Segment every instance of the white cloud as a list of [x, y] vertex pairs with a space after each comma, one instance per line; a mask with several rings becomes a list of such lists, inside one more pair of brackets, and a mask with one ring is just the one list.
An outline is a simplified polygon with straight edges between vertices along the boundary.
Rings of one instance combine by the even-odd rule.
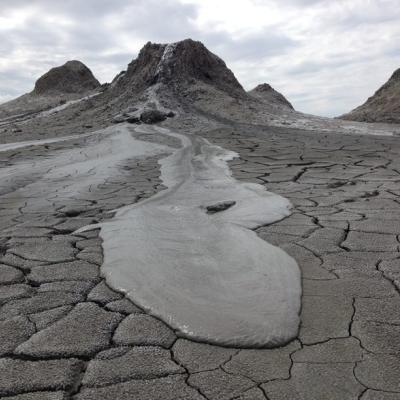
[[87, 64], [101, 81], [110, 81], [136, 54], [146, 41], [163, 42], [175, 41], [189, 37], [201, 41], [226, 61], [245, 88], [249, 89], [262, 82], [268, 82], [283, 93], [299, 110], [316, 114], [333, 116], [348, 111], [361, 103], [386, 81], [393, 71], [400, 66], [400, 2], [396, 0], [236, 0], [166, 0], [162, 2], [155, 0], [65, 0], [58, 2], [51, 0], [15, 0], [11, 2], [0, 0], [2, 11], [0, 18], [0, 101], [30, 90], [37, 78], [51, 67], [63, 63], [69, 59], [79, 59]]

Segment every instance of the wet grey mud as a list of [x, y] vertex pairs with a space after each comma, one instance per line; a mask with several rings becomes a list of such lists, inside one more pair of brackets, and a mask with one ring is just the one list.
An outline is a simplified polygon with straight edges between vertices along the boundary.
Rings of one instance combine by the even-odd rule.
[[[280, 220], [289, 215], [290, 203], [282, 197], [266, 191], [262, 185], [235, 181], [226, 162], [237, 155], [196, 136], [178, 134], [162, 128], [137, 127], [137, 133], [158, 133], [179, 139], [183, 145], [169, 156], [160, 160], [162, 181], [167, 189], [144, 201], [118, 210], [113, 219], [100, 225], [105, 257], [102, 272], [111, 286], [126, 293], [138, 305], [149, 313], [159, 318], [175, 329], [180, 336], [208, 343], [240, 347], [271, 347], [284, 344], [296, 337], [298, 330], [301, 292], [300, 273], [295, 261], [281, 250], [258, 238], [252, 229]], [[222, 212], [209, 215], [203, 211], [209, 203], [225, 204], [233, 199], [234, 206]]]

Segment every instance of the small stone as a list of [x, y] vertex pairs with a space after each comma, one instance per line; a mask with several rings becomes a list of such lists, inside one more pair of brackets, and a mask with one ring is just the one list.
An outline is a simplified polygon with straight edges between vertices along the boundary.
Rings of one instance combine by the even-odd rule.
[[236, 204], [236, 202], [234, 201], [223, 201], [225, 202], [220, 202], [212, 205], [206, 206], [207, 214], [213, 214], [224, 211], [230, 208]]
[[126, 117], [125, 121], [129, 123], [133, 123], [137, 124], [141, 122], [139, 117], [135, 115], [130, 116]]
[[140, 120], [143, 122], [147, 124], [153, 124], [159, 122], [164, 121], [167, 117], [165, 113], [158, 110], [147, 110], [143, 112], [142, 112], [140, 116]]

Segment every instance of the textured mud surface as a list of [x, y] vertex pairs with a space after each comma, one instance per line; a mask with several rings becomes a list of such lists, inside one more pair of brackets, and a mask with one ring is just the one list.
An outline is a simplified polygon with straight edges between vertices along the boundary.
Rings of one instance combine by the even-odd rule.
[[[303, 271], [303, 290], [300, 336], [288, 345], [277, 349], [246, 350], [218, 347], [178, 338], [168, 326], [143, 312], [120, 294], [109, 289], [98, 273], [102, 260], [102, 246], [97, 231], [73, 234], [77, 228], [109, 218], [109, 211], [152, 195], [161, 189], [157, 158], [137, 159], [121, 165], [121, 174], [105, 181], [73, 199], [67, 198], [50, 187], [45, 192], [28, 195], [21, 189], [33, 182], [29, 180], [2, 180], [0, 203], [0, 305], [0, 397], [23, 400], [34, 399], [227, 399], [378, 400], [400, 400], [400, 349], [398, 340], [400, 333], [400, 241], [400, 145], [397, 138], [385, 137], [329, 135], [272, 129], [264, 130], [243, 126], [203, 132], [203, 136], [214, 143], [240, 154], [241, 158], [230, 162], [236, 179], [263, 184], [271, 191], [290, 199], [295, 207], [293, 215], [279, 222], [256, 230], [259, 236], [281, 248], [294, 257]], [[46, 146], [0, 152], [0, 163], [3, 168], [56, 151], [68, 144], [50, 143]]]

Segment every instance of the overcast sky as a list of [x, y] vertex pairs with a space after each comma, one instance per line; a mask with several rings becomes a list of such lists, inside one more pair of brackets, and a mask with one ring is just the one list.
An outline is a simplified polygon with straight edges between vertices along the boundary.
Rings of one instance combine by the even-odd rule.
[[299, 111], [331, 117], [346, 112], [360, 104], [388, 79], [394, 70], [400, 67], [400, 0], [11, 0], [0, 0], [0, 103], [31, 90], [37, 78], [51, 68], [72, 59], [78, 59], [84, 62], [101, 82], [109, 81], [132, 60], [146, 42], [172, 42], [190, 37], [203, 42], [209, 49], [223, 58], [245, 88], [250, 89], [262, 82], [267, 82], [285, 95]]

